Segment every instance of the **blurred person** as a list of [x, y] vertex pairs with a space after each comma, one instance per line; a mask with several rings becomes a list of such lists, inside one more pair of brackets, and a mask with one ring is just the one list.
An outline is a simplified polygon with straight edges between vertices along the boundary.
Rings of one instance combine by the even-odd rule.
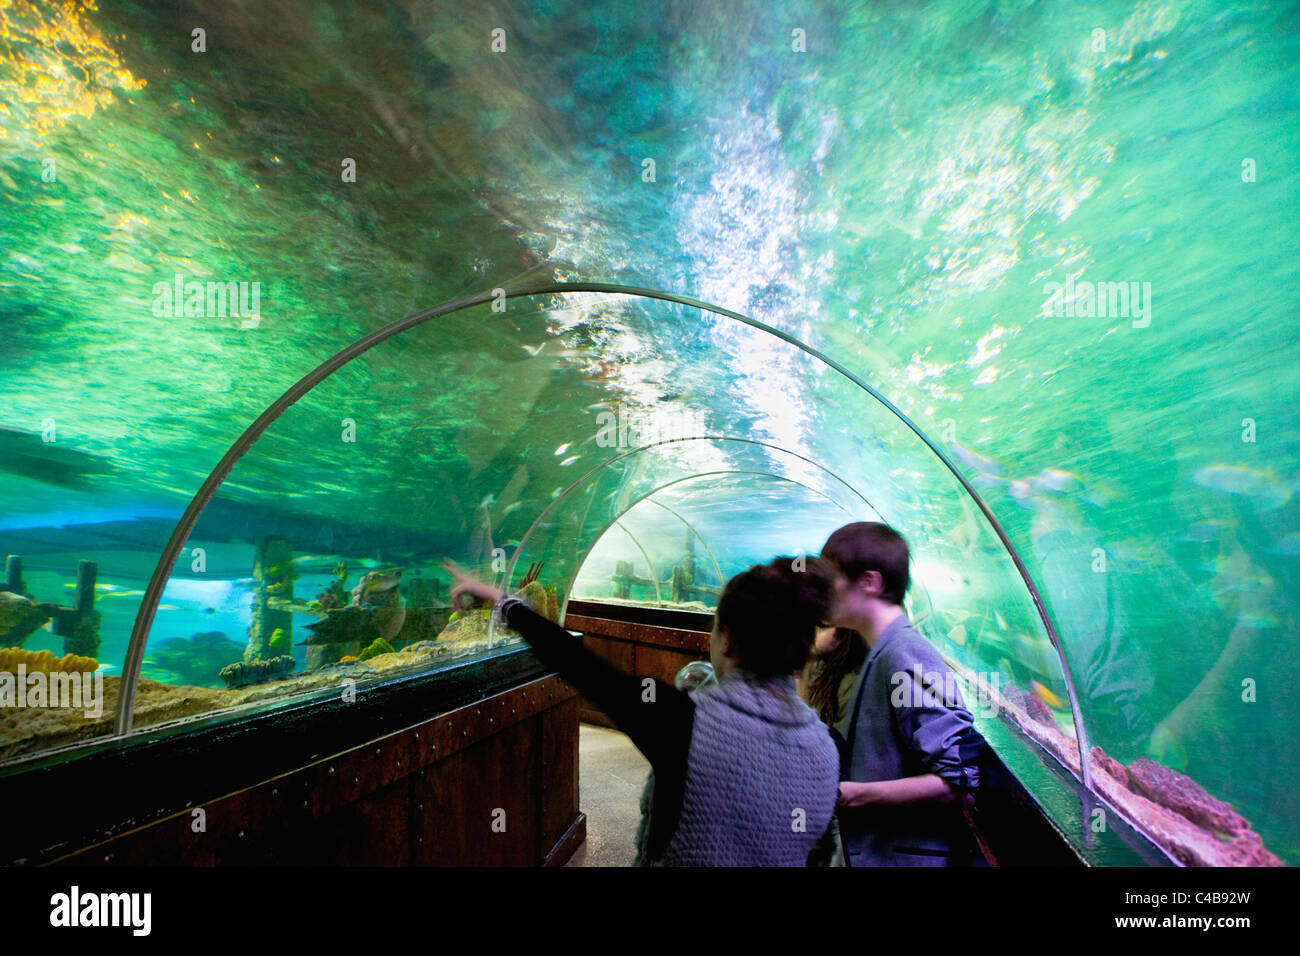
[[841, 788], [839, 823], [849, 866], [938, 866], [966, 864], [970, 859], [970, 843], [961, 810], [970, 805], [979, 782], [979, 764], [985, 745], [961, 699], [953, 675], [939, 654], [911, 625], [901, 606], [909, 584], [909, 551], [905, 540], [894, 529], [880, 523], [858, 522], [841, 527], [829, 537], [821, 553], [841, 571], [831, 623], [860, 632], [869, 650], [853, 690], [847, 728], [848, 769]]
[[867, 656], [868, 647], [861, 634], [849, 628], [826, 627], [818, 629], [809, 661], [797, 682], [801, 697], [816, 711], [823, 722], [836, 731], [841, 740], [846, 735], [852, 694], [857, 676]]
[[[814, 709], [829, 728], [839, 750], [841, 780], [848, 772], [848, 752], [845, 737], [847, 730], [853, 693], [859, 673], [869, 650], [861, 633], [847, 628], [826, 627], [818, 629], [809, 662], [796, 682], [801, 697]], [[833, 820], [827, 835], [818, 845], [810, 862], [811, 866], [846, 866], [846, 856], [837, 820]]]

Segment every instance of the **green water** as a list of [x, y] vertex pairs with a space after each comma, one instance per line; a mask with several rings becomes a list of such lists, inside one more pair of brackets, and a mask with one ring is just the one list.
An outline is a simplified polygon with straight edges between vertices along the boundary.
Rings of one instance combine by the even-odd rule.
[[[50, 6], [8, 2], [0, 48], [0, 552], [24, 555], [29, 593], [66, 604], [79, 558], [99, 562], [104, 669], [119, 674], [139, 596], [180, 513], [227, 448], [270, 402], [331, 354], [395, 318], [461, 295], [542, 280], [603, 280], [678, 292], [743, 313], [820, 349], [888, 397], [946, 450], [998, 516], [1041, 590], [1063, 642], [1091, 740], [1125, 761], [1150, 753], [1234, 804], [1285, 862], [1300, 862], [1295, 636], [1300, 532], [1296, 251], [1300, 35], [1295, 4], [1145, 3], [726, 4], [401, 4], [113, 3], [72, 16]], [[949, 649], [1065, 694], [1054, 658], [1004, 548], [927, 449], [854, 385], [761, 331], [683, 307], [612, 295], [518, 298], [503, 313], [481, 306], [412, 329], [341, 370], [279, 420], [230, 475], [187, 544], [207, 549], [203, 573], [182, 556], [149, 643], [211, 631], [245, 641], [254, 539], [279, 534], [310, 560], [297, 594], [316, 594], [339, 557], [434, 575], [442, 554], [485, 565], [496, 546], [565, 591], [590, 548], [587, 590], [605, 586], [614, 560], [640, 561], [662, 578], [681, 557], [684, 521], [698, 528], [700, 574], [718, 578], [778, 552], [815, 551], [841, 517], [884, 517], [909, 536], [918, 557], [913, 606], [928, 608], [936, 640], [966, 620], [971, 642]], [[156, 288], [182, 280], [260, 283], [258, 316], [167, 313]], [[600, 413], [621, 408], [708, 441], [673, 442], [582, 476], [626, 450], [594, 442]], [[1149, 282], [1142, 306], [1119, 316], [1053, 313], [1049, 283]], [[60, 652], [61, 638], [40, 630], [25, 646]]]

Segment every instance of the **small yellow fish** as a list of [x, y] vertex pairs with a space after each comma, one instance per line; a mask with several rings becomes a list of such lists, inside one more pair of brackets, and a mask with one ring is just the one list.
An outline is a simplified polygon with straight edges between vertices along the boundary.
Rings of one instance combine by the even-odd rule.
[[1031, 680], [1030, 683], [1032, 688], [1037, 696], [1052, 708], [1063, 710], [1067, 709], [1065, 703], [1056, 695], [1041, 683]]

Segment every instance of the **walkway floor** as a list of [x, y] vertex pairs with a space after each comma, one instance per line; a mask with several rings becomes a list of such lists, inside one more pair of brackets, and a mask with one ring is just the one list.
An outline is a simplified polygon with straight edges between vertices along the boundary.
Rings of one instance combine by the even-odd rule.
[[566, 865], [573, 866], [631, 866], [635, 858], [634, 840], [640, 817], [639, 804], [649, 767], [648, 763], [621, 731], [585, 724], [580, 725], [579, 750], [580, 792], [579, 807], [587, 816], [587, 839]]

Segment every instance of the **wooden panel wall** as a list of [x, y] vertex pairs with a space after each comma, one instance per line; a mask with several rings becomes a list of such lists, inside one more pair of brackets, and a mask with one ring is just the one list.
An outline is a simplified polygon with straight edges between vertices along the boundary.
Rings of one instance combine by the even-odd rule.
[[415, 726], [325, 758], [249, 788], [177, 814], [55, 861], [80, 865], [205, 865], [228, 864], [386, 865], [562, 865], [585, 838], [585, 819], [578, 809], [577, 691], [553, 675], [449, 712]]
[[[584, 645], [612, 664], [639, 677], [653, 677], [671, 684], [679, 670], [691, 661], [708, 659], [710, 635], [703, 632], [606, 619], [593, 616], [568, 614], [565, 620], [566, 628], [581, 632]], [[582, 721], [603, 726], [612, 726], [612, 722], [584, 696], [580, 696]]]

